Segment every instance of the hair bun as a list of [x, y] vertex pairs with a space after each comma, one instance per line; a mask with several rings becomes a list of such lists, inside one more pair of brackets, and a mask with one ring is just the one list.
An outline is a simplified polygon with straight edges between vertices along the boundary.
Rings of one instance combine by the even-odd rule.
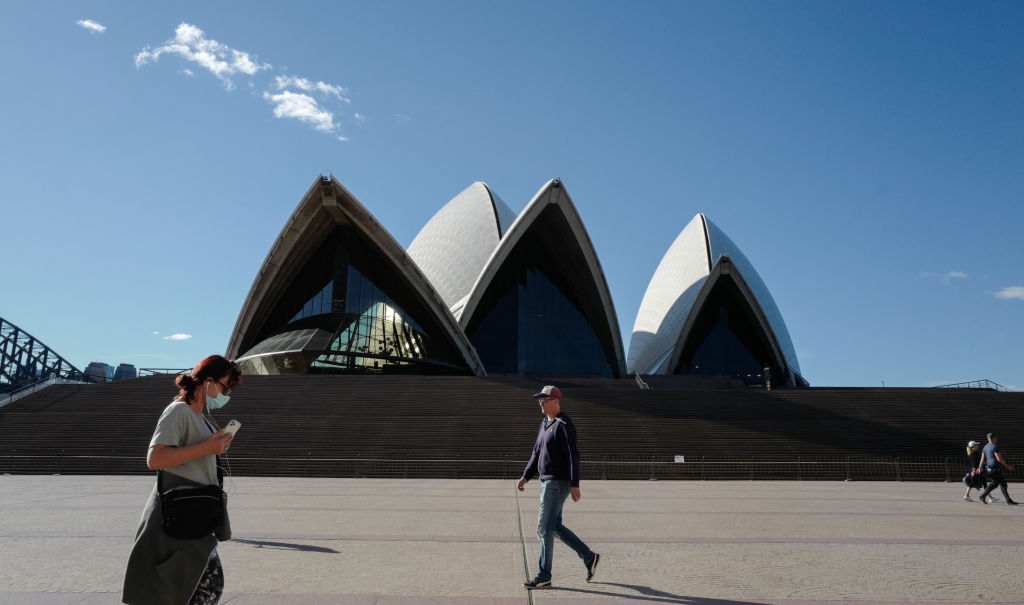
[[198, 384], [194, 377], [190, 374], [180, 374], [175, 381], [175, 385], [183, 389], [190, 390]]

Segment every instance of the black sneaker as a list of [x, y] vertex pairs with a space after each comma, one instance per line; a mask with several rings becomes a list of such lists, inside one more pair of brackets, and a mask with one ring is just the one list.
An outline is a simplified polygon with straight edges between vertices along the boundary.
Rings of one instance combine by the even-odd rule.
[[528, 589], [547, 588], [551, 587], [551, 580], [542, 580], [538, 578], [533, 579], [525, 582], [522, 585]]
[[598, 553], [594, 553], [592, 558], [589, 562], [585, 563], [587, 570], [587, 574], [586, 581], [590, 582], [594, 576], [600, 559], [600, 555]]
[[1009, 505], [1018, 505], [1017, 501], [1007, 500], [1006, 504]]
[[988, 505], [989, 503], [988, 499], [986, 497], [982, 497], [978, 500], [982, 503]]

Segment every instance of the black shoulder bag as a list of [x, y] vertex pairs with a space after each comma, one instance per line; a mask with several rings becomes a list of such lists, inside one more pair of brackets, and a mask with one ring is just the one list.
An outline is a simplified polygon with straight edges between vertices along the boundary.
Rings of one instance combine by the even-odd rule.
[[202, 487], [164, 490], [162, 485], [163, 471], [158, 471], [157, 491], [159, 495], [162, 517], [162, 527], [166, 534], [176, 539], [195, 539], [213, 533], [221, 524], [225, 515], [226, 499], [223, 489], [223, 473], [218, 455], [216, 463], [217, 469], [218, 485], [207, 485]]
[[181, 539], [195, 539], [212, 533], [222, 522], [224, 517], [225, 503], [222, 474], [218, 466], [218, 485], [210, 485], [194, 488], [173, 489], [164, 491], [162, 485], [163, 471], [158, 471], [158, 490], [161, 508], [163, 530], [171, 537]]

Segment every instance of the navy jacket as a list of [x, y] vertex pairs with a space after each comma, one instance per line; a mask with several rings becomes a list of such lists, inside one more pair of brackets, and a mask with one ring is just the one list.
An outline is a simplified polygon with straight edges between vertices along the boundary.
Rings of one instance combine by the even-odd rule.
[[580, 479], [580, 464], [575, 429], [569, 417], [561, 412], [550, 422], [547, 417], [543, 417], [531, 457], [522, 476], [528, 479], [538, 472], [542, 480], [569, 480], [571, 487], [578, 487]]

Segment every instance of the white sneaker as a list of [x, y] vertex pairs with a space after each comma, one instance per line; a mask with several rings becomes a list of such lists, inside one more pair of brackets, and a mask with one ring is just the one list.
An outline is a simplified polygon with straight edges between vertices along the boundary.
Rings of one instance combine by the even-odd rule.
[[990, 501], [993, 502], [997, 502], [1001, 500], [998, 497], [994, 496], [989, 496]]
[[973, 502], [973, 499], [968, 495], [964, 495], [962, 499], [969, 502]]

